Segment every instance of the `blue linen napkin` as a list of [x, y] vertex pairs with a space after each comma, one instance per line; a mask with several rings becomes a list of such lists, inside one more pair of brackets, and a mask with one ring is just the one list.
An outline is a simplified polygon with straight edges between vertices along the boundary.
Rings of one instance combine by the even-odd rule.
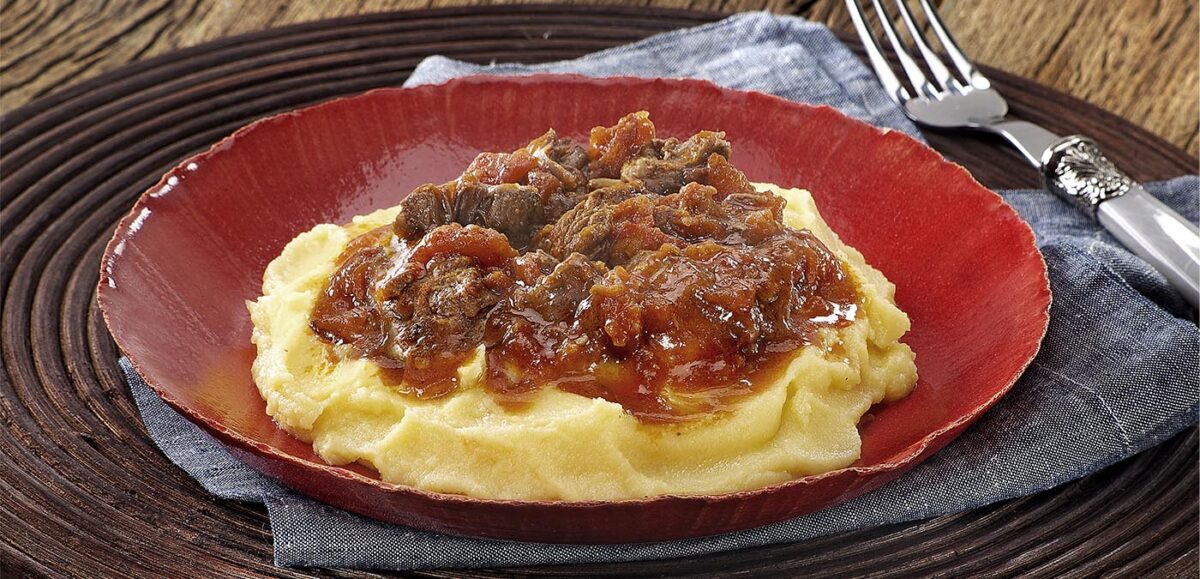
[[[673, 542], [601, 546], [536, 544], [476, 539], [421, 531], [362, 518], [294, 494], [238, 462], [215, 441], [163, 403], [123, 359], [121, 364], [149, 433], [166, 455], [216, 496], [265, 504], [270, 515], [276, 564], [401, 570], [626, 561], [678, 557], [795, 541], [858, 528], [925, 519], [1044, 490], [1095, 471], [1155, 445], [1197, 422], [1200, 332], [1185, 316], [1186, 305], [1159, 274], [1119, 245], [1092, 222], [1050, 194], [1039, 190], [1014, 190], [1001, 193], [1033, 227], [1048, 265], [1054, 298], [1050, 325], [1042, 351], [1012, 391], [955, 442], [888, 486], [857, 499], [807, 516], [741, 532]], [[760, 90], [798, 101], [829, 104], [865, 121], [920, 136], [860, 62], [825, 27], [796, 18], [754, 12], [692, 29], [673, 32], [566, 62], [534, 66], [513, 65], [477, 66], [432, 56], [419, 66], [406, 85], [436, 82], [471, 73], [519, 74], [534, 71], [608, 75], [705, 78], [728, 87]], [[1147, 185], [1147, 189], [1195, 223], [1200, 196], [1200, 179], [1189, 176]]]

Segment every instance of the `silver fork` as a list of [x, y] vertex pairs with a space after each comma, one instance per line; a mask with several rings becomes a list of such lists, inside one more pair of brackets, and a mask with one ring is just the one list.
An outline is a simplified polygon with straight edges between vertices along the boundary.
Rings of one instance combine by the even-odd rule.
[[1008, 104], [959, 48], [929, 0], [918, 0], [932, 30], [958, 75], [953, 74], [929, 43], [917, 25], [904, 0], [894, 0], [895, 8], [926, 68], [920, 66], [896, 30], [891, 15], [880, 0], [870, 0], [885, 35], [909, 84], [905, 85], [893, 71], [867, 21], [858, 0], [845, 0], [855, 27], [864, 44], [870, 63], [890, 97], [918, 124], [937, 129], [967, 129], [999, 135], [1009, 142], [1041, 173], [1046, 188], [1077, 206], [1107, 229], [1128, 248], [1154, 266], [1196, 308], [1200, 299], [1200, 236], [1194, 226], [1151, 195], [1107, 159], [1092, 140], [1079, 135], [1060, 137], [1032, 123], [1008, 118]]

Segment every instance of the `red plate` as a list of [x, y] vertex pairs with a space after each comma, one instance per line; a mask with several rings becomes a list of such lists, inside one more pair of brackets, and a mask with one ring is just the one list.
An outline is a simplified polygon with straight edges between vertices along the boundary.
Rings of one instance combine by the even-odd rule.
[[[258, 121], [171, 171], [139, 201], [119, 225], [102, 262], [99, 300], [113, 337], [147, 382], [175, 409], [216, 436], [248, 464], [306, 495], [359, 514], [425, 529], [516, 540], [587, 543], [653, 541], [705, 535], [752, 527], [811, 512], [881, 486], [944, 446], [1008, 390], [1034, 356], [1047, 326], [1050, 297], [1045, 265], [1029, 228], [997, 195], [981, 186], [964, 169], [900, 132], [877, 130], [829, 108], [798, 104], [763, 94], [723, 89], [703, 81], [538, 75], [526, 77], [471, 77], [436, 86], [378, 90]], [[904, 340], [916, 351], [920, 382], [908, 399], [873, 410], [874, 418], [862, 425], [863, 457], [851, 467], [758, 490], [718, 496], [671, 496], [620, 502], [541, 502], [481, 500], [382, 483], [369, 468], [328, 466], [307, 445], [275, 427], [249, 373], [255, 353], [245, 301], [258, 297], [264, 268], [293, 236], [323, 222], [346, 222], [354, 215], [395, 204], [418, 183], [452, 180], [480, 150], [512, 150], [551, 127], [582, 140], [589, 129], [639, 109], [649, 110], [661, 136], [687, 136], [700, 129], [726, 130], [737, 164], [754, 180], [810, 189], [829, 225], [897, 285], [897, 302], [911, 317], [912, 329]]]

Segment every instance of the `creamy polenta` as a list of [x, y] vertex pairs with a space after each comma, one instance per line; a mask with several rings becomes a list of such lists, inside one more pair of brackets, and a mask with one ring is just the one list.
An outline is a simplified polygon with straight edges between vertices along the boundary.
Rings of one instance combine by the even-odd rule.
[[312, 446], [330, 464], [360, 462], [376, 469], [384, 481], [432, 491], [498, 499], [559, 500], [622, 500], [666, 494], [716, 494], [753, 489], [848, 466], [860, 456], [859, 420], [872, 404], [903, 398], [917, 380], [913, 352], [898, 340], [910, 328], [907, 316], [894, 304], [894, 286], [826, 226], [807, 191], [755, 184], [786, 199], [783, 222], [796, 229], [808, 228], [842, 260], [858, 289], [861, 304], [853, 322], [843, 328], [821, 328], [814, 344], [800, 349], [783, 371], [729, 408], [694, 420], [661, 424], [641, 422], [615, 403], [546, 387], [536, 391], [526, 405], [502, 406], [482, 384], [485, 360], [482, 347], [458, 371], [459, 387], [447, 397], [421, 400], [384, 383], [374, 362], [328, 350], [309, 327], [309, 315], [344, 246], [355, 236], [394, 221], [397, 207], [358, 217], [346, 227], [324, 223], [296, 237], [265, 270], [262, 298], [249, 303], [258, 355], [253, 365], [253, 375], [275, 423]]

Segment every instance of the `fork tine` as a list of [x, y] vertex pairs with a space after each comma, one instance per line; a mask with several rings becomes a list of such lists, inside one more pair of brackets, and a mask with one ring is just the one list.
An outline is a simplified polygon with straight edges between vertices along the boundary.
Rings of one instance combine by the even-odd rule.
[[943, 48], [950, 57], [955, 66], [966, 81], [976, 89], [986, 89], [990, 87], [990, 81], [977, 70], [952, 37], [949, 32], [936, 9], [929, 0], [919, 0], [921, 6], [928, 18], [930, 25]]
[[919, 92], [931, 96], [936, 95], [938, 91], [927, 79], [919, 66], [909, 53], [907, 48], [902, 41], [891, 21], [891, 16], [884, 8], [879, 0], [871, 0], [881, 25], [890, 43], [913, 87]]
[[912, 39], [930, 71], [939, 85], [942, 89], [961, 93], [962, 85], [953, 76], [937, 54], [926, 41], [923, 33], [918, 27], [907, 6], [907, 0], [894, 0], [898, 10]]
[[875, 36], [866, 23], [864, 14], [857, 0], [845, 0], [851, 19], [868, 55], [869, 60], [885, 90], [894, 101], [901, 105], [910, 98], [909, 92], [895, 75], [882, 52]]

